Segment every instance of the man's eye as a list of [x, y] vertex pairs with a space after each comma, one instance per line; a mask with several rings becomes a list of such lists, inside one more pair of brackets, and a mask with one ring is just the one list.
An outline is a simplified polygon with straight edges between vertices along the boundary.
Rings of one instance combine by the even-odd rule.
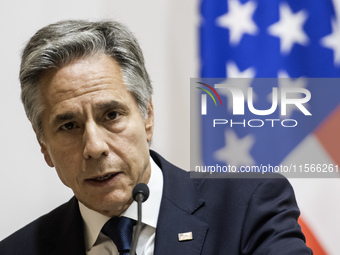
[[118, 114], [117, 112], [113, 111], [111, 113], [110, 111], [107, 115], [107, 117], [109, 120], [113, 120], [117, 118]]
[[63, 130], [67, 130], [65, 131], [69, 130], [72, 130], [75, 126], [76, 125], [72, 122], [68, 122], [70, 123], [67, 123], [61, 126], [62, 131]]

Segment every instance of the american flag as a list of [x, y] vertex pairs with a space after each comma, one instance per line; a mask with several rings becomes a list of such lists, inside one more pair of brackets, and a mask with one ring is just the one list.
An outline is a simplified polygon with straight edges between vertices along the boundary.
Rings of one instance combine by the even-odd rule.
[[[296, 108], [288, 110], [287, 116], [299, 120], [299, 128], [283, 129], [236, 127], [227, 126], [219, 131], [212, 129], [211, 119], [202, 117], [202, 154], [205, 165], [221, 162], [233, 165], [269, 163], [273, 165], [310, 164], [322, 163], [340, 165], [340, 85], [326, 83], [315, 86], [310, 85], [312, 78], [333, 78], [340, 77], [340, 1], [318, 0], [202, 0], [200, 7], [201, 16], [200, 37], [201, 78], [220, 78], [220, 83], [227, 82], [225, 78], [248, 78], [239, 80], [239, 86], [244, 90], [253, 86], [254, 96], [260, 103], [272, 95], [268, 87], [252, 85], [252, 80], [258, 78], [281, 78], [286, 81], [283, 86], [304, 88], [311, 91], [312, 98], [306, 107], [312, 112], [312, 118], [307, 119]], [[314, 250], [314, 254], [340, 254], [340, 245], [338, 239], [340, 224], [340, 208], [338, 198], [340, 191], [339, 172], [327, 179], [291, 179], [301, 211], [300, 223], [306, 236], [308, 246]], [[230, 114], [231, 99], [229, 94], [220, 93], [226, 114]], [[280, 79], [276, 86], [280, 87]]]

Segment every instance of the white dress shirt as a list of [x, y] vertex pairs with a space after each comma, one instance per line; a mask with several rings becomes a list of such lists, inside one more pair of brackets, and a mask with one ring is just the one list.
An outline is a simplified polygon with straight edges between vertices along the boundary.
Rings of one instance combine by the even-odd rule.
[[[150, 192], [148, 200], [143, 203], [142, 216], [142, 229], [138, 241], [136, 249], [137, 255], [152, 255], [154, 252], [154, 248], [155, 234], [161, 200], [163, 188], [163, 180], [162, 171], [158, 167], [150, 156], [151, 170], [151, 176], [148, 185]], [[110, 218], [88, 208], [79, 202], [79, 207], [84, 223], [84, 232], [86, 255], [119, 255], [116, 247], [110, 238], [101, 233], [101, 230], [104, 225]], [[120, 216], [124, 216], [136, 220], [138, 219], [137, 210], [137, 203], [134, 201], [126, 211]]]

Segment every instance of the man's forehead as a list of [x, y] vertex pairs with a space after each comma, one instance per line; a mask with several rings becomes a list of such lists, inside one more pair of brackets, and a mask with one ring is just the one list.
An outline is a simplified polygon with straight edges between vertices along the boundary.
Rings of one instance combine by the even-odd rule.
[[80, 59], [58, 70], [46, 70], [44, 74], [41, 76], [40, 83], [43, 97], [48, 100], [55, 103], [59, 100], [64, 100], [74, 98], [93, 93], [94, 96], [104, 90], [116, 94], [123, 94], [130, 93], [127, 88], [123, 80], [120, 67], [111, 57], [104, 55], [95, 57], [84, 60]]

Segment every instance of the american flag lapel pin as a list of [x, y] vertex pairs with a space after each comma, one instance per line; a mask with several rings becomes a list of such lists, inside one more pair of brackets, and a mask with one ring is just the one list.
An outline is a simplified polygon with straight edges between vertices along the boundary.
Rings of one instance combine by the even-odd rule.
[[180, 242], [184, 241], [188, 241], [193, 239], [193, 236], [192, 232], [186, 232], [184, 233], [178, 233], [178, 239]]

